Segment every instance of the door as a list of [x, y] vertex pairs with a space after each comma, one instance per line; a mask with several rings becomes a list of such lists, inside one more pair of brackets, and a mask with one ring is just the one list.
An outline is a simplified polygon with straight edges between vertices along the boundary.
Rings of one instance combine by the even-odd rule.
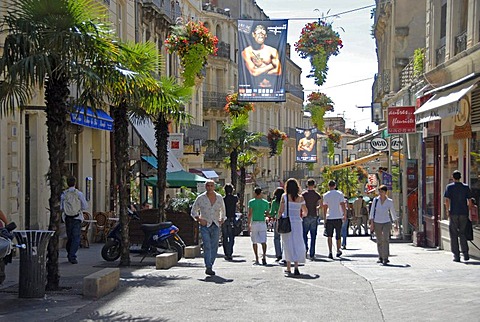
[[424, 171], [425, 175], [425, 192], [424, 190], [425, 201], [423, 219], [426, 241], [426, 247], [434, 247], [438, 246], [438, 222], [441, 210], [440, 199], [440, 180], [439, 147], [439, 136], [431, 138], [425, 140], [425, 167]]

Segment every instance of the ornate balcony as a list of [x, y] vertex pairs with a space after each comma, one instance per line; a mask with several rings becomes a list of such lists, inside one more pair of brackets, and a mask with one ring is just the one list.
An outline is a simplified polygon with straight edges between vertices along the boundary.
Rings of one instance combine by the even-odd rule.
[[230, 44], [220, 41], [217, 46], [218, 47], [217, 56], [218, 57], [230, 59]]
[[304, 95], [303, 88], [299, 86], [294, 85], [290, 83], [286, 82], [285, 87], [286, 92], [291, 94], [303, 100], [304, 100]]
[[165, 19], [170, 23], [174, 23], [177, 18], [181, 17], [181, 12], [180, 7], [177, 1], [159, 0], [142, 0], [141, 2], [144, 9], [149, 10], [151, 14], [153, 14], [158, 17], [159, 16]]
[[401, 88], [407, 87], [408, 86], [414, 82], [414, 72], [413, 59], [410, 59], [409, 63], [406, 65], [400, 73], [400, 84]]

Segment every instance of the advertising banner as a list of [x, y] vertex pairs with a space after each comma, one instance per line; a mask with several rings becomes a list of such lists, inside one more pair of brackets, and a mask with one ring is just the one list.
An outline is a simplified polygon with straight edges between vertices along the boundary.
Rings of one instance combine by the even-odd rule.
[[409, 133], [416, 133], [416, 124], [414, 112], [415, 112], [415, 106], [405, 106], [399, 107], [393, 106], [388, 108], [388, 134]]
[[296, 162], [307, 163], [317, 163], [317, 151], [316, 146], [317, 132], [318, 132], [317, 128], [304, 129], [300, 128], [296, 128]]
[[286, 101], [285, 86], [285, 68], [288, 20], [264, 20], [260, 21], [252, 20], [238, 20], [238, 37], [239, 51], [238, 68], [239, 72], [238, 97], [238, 101], [259, 102], [279, 102]]

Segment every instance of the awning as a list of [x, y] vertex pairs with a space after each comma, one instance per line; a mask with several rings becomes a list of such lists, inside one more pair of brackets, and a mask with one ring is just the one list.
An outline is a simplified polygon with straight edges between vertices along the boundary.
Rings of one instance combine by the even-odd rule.
[[[169, 153], [168, 157], [167, 166], [167, 173], [172, 172], [174, 172], [184, 170], [182, 166], [178, 160], [175, 156]], [[142, 156], [142, 159], [149, 163], [153, 168], [157, 169], [158, 165], [157, 157], [153, 156]]]
[[367, 134], [363, 136], [347, 142], [347, 145], [354, 145], [370, 140], [379, 135], [385, 130], [388, 128], [384, 127], [374, 132]]
[[188, 170], [190, 171], [188, 172], [198, 174], [205, 177], [205, 178], [214, 180], [219, 178], [219, 176], [214, 170], [210, 169], [199, 169], [193, 168]]
[[331, 166], [329, 169], [333, 171], [357, 165], [362, 164], [377, 158], [378, 157], [382, 154], [382, 150], [378, 152], [374, 153], [364, 157], [354, 160], [340, 164]]
[[78, 125], [92, 128], [96, 129], [109, 131], [113, 131], [113, 124], [114, 120], [104, 111], [101, 109], [96, 109], [95, 112], [88, 106], [85, 112], [85, 108], [83, 106], [74, 106], [75, 112], [70, 112], [70, 119], [71, 123]]
[[[190, 188], [196, 188], [198, 183], [205, 183], [208, 179], [202, 177], [192, 173], [187, 172], [182, 170], [183, 171], [179, 171], [167, 173], [167, 183], [169, 188], [179, 188], [183, 186]], [[150, 177], [144, 181], [146, 185], [153, 186], [157, 185], [157, 177]]]
[[479, 77], [459, 85], [451, 87], [445, 90], [439, 91], [418, 109], [414, 112], [416, 119], [416, 123], [419, 124], [457, 114], [458, 110], [458, 102], [466, 95], [476, 87]]

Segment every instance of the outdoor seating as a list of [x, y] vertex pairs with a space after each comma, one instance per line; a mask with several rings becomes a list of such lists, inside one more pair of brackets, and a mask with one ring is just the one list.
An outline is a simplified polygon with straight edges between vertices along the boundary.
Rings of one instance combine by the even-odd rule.
[[89, 228], [90, 224], [90, 218], [91, 218], [89, 213], [85, 211], [83, 211], [84, 220], [81, 225], [80, 245], [81, 247], [85, 248], [89, 248], [88, 233]]
[[94, 218], [96, 221], [95, 225], [95, 229], [93, 238], [96, 243], [99, 240], [98, 237], [101, 237], [100, 241], [105, 241], [108, 234], [108, 226], [109, 224], [107, 218], [107, 214], [104, 212], [96, 212]]

